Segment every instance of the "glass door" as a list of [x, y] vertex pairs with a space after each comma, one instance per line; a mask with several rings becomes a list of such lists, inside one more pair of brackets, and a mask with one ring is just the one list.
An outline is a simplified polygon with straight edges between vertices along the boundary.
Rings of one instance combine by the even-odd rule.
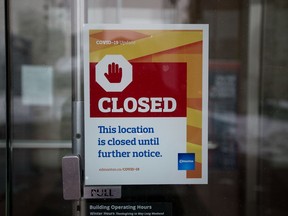
[[[1, 45], [1, 79], [0, 83], [1, 89], [1, 123], [0, 190], [0, 215], [18, 215], [71, 215], [72, 209], [71, 203], [63, 201], [62, 189], [61, 160], [64, 155], [71, 153], [71, 136], [72, 132], [71, 121], [71, 100], [72, 96], [71, 65], [71, 21], [70, 2], [66, 1], [1, 1], [1, 35], [0, 39]], [[9, 134], [8, 140], [5, 140], [6, 115], [9, 122], [7, 130]], [[5, 165], [9, 165], [7, 169], [7, 178], [5, 178]], [[6, 79], [9, 84], [5, 87]], [[6, 69], [9, 76], [6, 77]], [[5, 111], [6, 106], [10, 109]], [[7, 207], [5, 210], [5, 201]]]
[[[286, 185], [288, 164], [287, 157], [287, 112], [288, 46], [286, 40], [288, 33], [288, 5], [286, 0], [224, 0], [220, 1], [180, 0], [85, 0], [82, 8], [79, 8], [79, 1], [53, 0], [0, 0], [0, 215], [13, 216], [27, 215], [31, 216], [48, 215], [66, 216], [71, 215], [92, 215], [87, 208], [91, 204], [100, 206], [148, 204], [167, 211], [176, 216], [205, 215], [220, 216], [255, 215], [267, 216], [274, 215], [287, 215], [287, 195], [288, 190]], [[73, 127], [73, 101], [83, 101], [81, 76], [74, 76], [72, 72], [82, 67], [80, 52], [78, 32], [72, 29], [82, 28], [82, 23], [91, 24], [147, 25], [162, 24], [209, 24], [209, 111], [208, 134], [208, 184], [202, 185], [130, 185], [122, 186], [122, 199], [82, 199], [82, 205], [63, 199], [61, 161], [63, 156], [82, 151], [81, 143], [76, 142], [79, 136]], [[83, 21], [76, 18], [74, 12], [83, 9]], [[76, 85], [80, 86], [80, 92], [75, 89]]]

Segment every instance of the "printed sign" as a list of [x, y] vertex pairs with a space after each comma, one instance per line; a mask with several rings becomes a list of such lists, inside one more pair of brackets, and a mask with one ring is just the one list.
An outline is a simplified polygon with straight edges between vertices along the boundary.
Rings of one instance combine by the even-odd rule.
[[108, 202], [110, 203], [104, 202], [94, 202], [88, 201], [86, 205], [86, 211], [88, 216], [97, 215], [102, 216], [109, 215], [113, 215], [134, 216], [147, 216], [156, 215], [160, 216], [161, 215], [168, 216], [172, 216], [172, 203], [166, 202], [161, 202], [163, 203], [157, 202], [114, 202], [116, 203]]
[[115, 25], [96, 26], [88, 25], [85, 29], [84, 60], [85, 152], [85, 185], [117, 185], [150, 184], [202, 184], [207, 183], [207, 138], [208, 62], [208, 25], [165, 25], [136, 28], [131, 26]]

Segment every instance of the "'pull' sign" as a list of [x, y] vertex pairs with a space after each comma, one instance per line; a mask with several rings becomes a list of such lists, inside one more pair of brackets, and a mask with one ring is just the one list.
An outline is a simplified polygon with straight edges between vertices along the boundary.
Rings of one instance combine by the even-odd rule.
[[114, 199], [121, 198], [122, 190], [121, 191], [121, 186], [112, 186], [108, 187], [85, 187], [84, 190], [84, 198], [89, 199], [105, 199], [109, 198]]

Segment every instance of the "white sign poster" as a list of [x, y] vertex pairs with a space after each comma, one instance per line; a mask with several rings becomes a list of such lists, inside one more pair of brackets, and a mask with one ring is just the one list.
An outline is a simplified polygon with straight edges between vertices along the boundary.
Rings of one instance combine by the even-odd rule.
[[151, 26], [135, 28], [131, 26], [115, 25], [98, 26], [88, 25], [85, 29], [84, 63], [85, 149], [85, 185], [123, 185], [146, 184], [207, 184], [207, 143], [208, 77], [208, 25], [171, 25]]

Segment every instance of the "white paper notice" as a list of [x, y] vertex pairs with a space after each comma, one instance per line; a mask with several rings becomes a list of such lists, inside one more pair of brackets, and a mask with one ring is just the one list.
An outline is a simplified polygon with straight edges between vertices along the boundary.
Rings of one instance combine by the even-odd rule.
[[53, 71], [52, 67], [46, 66], [34, 66], [24, 65], [21, 70], [22, 80], [22, 103], [25, 105], [35, 105], [39, 106], [44, 105], [52, 105], [53, 101]]

